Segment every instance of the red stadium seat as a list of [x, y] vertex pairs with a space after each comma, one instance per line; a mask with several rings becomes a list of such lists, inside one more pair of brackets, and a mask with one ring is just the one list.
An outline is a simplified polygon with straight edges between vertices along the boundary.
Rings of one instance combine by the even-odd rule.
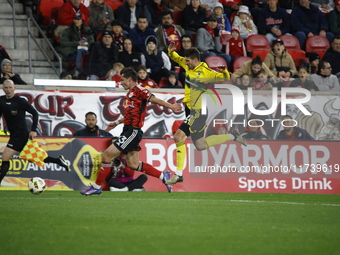
[[246, 62], [252, 60], [252, 58], [250, 57], [239, 57], [235, 59], [233, 63], [233, 70], [234, 72], [242, 66], [244, 62]]
[[57, 7], [61, 7], [64, 3], [64, 1], [62, 0], [40, 0], [40, 4], [37, 7], [37, 13], [42, 15], [43, 17], [43, 24], [51, 24], [51, 19], [52, 9], [56, 8]]
[[264, 61], [264, 60], [269, 52], [270, 52], [270, 49], [256, 49], [258, 50], [253, 50], [253, 53], [252, 58], [255, 58], [256, 56], [260, 56], [261, 60]]
[[97, 34], [96, 39], [96, 41], [100, 41], [102, 39], [103, 35], [103, 31], [101, 31]]
[[281, 39], [284, 43], [284, 45], [287, 50], [301, 50], [299, 41], [298, 40], [295, 36], [289, 35], [282, 35], [278, 38]]
[[217, 56], [209, 56], [205, 58], [205, 61], [211, 69], [217, 70], [217, 67], [223, 65], [227, 67], [227, 64], [224, 58]]
[[246, 40], [246, 48], [247, 52], [253, 52], [253, 56], [255, 55], [254, 50], [268, 50], [268, 52], [270, 51], [271, 47], [269, 42], [267, 38], [263, 35], [250, 35]]
[[306, 52], [313, 52], [317, 53], [320, 57], [321, 60], [328, 49], [330, 46], [329, 42], [327, 38], [320, 36], [316, 35], [314, 36], [308, 37], [306, 41]]
[[306, 57], [306, 53], [302, 50], [288, 50], [288, 53], [292, 56], [293, 60], [297, 59], [298, 58], [302, 58]]
[[192, 45], [196, 45], [196, 41], [197, 33], [194, 33], [190, 34], [190, 36], [192, 40]]
[[181, 24], [181, 20], [182, 12], [184, 11], [180, 10], [175, 10], [173, 13], [173, 24], [179, 25]]
[[301, 58], [294, 59], [294, 63], [296, 68], [297, 68], [303, 64], [309, 64], [309, 59], [305, 57], [301, 57]]

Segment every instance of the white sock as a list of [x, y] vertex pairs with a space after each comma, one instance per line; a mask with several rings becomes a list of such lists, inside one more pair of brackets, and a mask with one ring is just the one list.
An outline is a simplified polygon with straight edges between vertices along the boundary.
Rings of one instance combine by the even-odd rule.
[[100, 189], [101, 187], [101, 186], [95, 183], [92, 185], [92, 186], [97, 189]]
[[162, 180], [164, 176], [162, 172], [159, 178], [161, 180]]
[[229, 135], [230, 137], [230, 141], [232, 141], [236, 138], [235, 137], [234, 135], [230, 133]]
[[183, 170], [176, 170], [175, 173], [176, 175], [181, 176], [182, 176], [183, 172]]
[[110, 187], [110, 191], [128, 191], [128, 187], [121, 188], [121, 189], [113, 187]]

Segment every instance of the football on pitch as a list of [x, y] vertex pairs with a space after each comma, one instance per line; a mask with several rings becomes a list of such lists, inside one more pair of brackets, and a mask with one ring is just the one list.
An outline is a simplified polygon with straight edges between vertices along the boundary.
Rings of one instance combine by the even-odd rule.
[[30, 192], [34, 194], [38, 194], [42, 193], [45, 189], [46, 185], [44, 180], [39, 177], [35, 177], [31, 179], [30, 179], [28, 183], [28, 188]]

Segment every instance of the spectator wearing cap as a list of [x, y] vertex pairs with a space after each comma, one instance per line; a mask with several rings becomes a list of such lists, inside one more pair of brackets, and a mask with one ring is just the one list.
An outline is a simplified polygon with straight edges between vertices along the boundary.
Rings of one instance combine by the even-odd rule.
[[335, 6], [333, 10], [327, 15], [329, 26], [329, 30], [335, 35], [340, 35], [340, 0], [334, 0], [334, 4]]
[[182, 13], [181, 20], [181, 26], [185, 29], [185, 33], [188, 34], [196, 33], [198, 29], [204, 27], [204, 22], [206, 22], [206, 9], [204, 8], [200, 5], [201, 1], [199, 0], [191, 0], [189, 5], [187, 5], [184, 9]]
[[240, 37], [241, 39], [245, 39], [250, 35], [257, 34], [258, 32], [256, 25], [255, 25], [253, 20], [250, 18], [250, 14], [249, 9], [247, 6], [243, 5], [241, 5], [236, 16], [235, 15], [234, 21], [232, 25], [233, 27], [237, 26], [240, 27]]
[[247, 54], [244, 42], [240, 37], [239, 39], [240, 32], [240, 28], [238, 27], [233, 27], [231, 31], [232, 38], [227, 41], [226, 48], [226, 53], [230, 55], [231, 57], [231, 61], [233, 62], [237, 57], [244, 56], [245, 56], [246, 58]]
[[294, 32], [294, 36], [295, 36], [299, 39], [301, 49], [305, 49], [305, 43], [307, 38], [315, 35], [319, 35], [327, 38], [331, 44], [332, 39], [334, 36], [332, 33], [328, 32], [328, 23], [326, 18], [324, 14], [320, 11], [318, 7], [310, 3], [310, 0], [299, 0], [299, 4], [293, 8], [291, 15], [291, 27]]
[[146, 40], [145, 44], [146, 46], [146, 51], [144, 52], [145, 60], [145, 65], [147, 68], [150, 75], [151, 80], [152, 78], [157, 84], [164, 77], [166, 77], [171, 69], [171, 65], [169, 57], [168, 57], [164, 51], [162, 51], [158, 50], [158, 42], [156, 37], [154, 36], [149, 36]]
[[106, 30], [111, 31], [111, 26], [110, 22], [114, 19], [114, 15], [111, 7], [105, 4], [104, 5], [104, 0], [92, 0], [92, 1], [88, 8], [90, 13], [89, 14], [89, 24], [93, 31], [96, 36], [99, 32]]
[[318, 71], [317, 73], [310, 76], [310, 80], [314, 81], [320, 92], [321, 91], [340, 91], [340, 87], [338, 78], [335, 75], [331, 74], [331, 68], [332, 70], [330, 63], [326, 61], [320, 61], [318, 65]]
[[109, 31], [103, 31], [103, 35], [101, 40], [94, 43], [92, 48], [90, 52], [88, 64], [85, 72], [88, 76], [90, 80], [97, 80], [108, 76], [108, 72], [112, 69], [113, 64], [117, 62], [118, 56], [118, 48], [113, 41], [113, 34]]
[[313, 74], [318, 72], [318, 65], [320, 60], [320, 56], [317, 53], [313, 52], [308, 52], [307, 51], [306, 56], [309, 60], [308, 71], [310, 74]]
[[112, 29], [113, 41], [117, 46], [120, 52], [121, 51], [123, 50], [123, 42], [127, 37], [128, 36], [124, 33], [123, 32], [123, 27], [122, 23], [118, 20], [113, 20], [111, 23]]
[[8, 79], [12, 80], [14, 84], [22, 85], [26, 85], [28, 84], [24, 81], [22, 79], [19, 74], [13, 72], [13, 66], [12, 61], [6, 58], [5, 58], [1, 61], [0, 84], [3, 84], [4, 81]]
[[227, 16], [224, 12], [224, 10], [223, 5], [219, 2], [217, 2], [213, 10], [213, 15], [217, 18], [218, 28], [219, 30], [231, 32], [231, 27], [230, 22]]
[[327, 51], [324, 56], [322, 60], [329, 62], [332, 67], [332, 71], [331, 73], [335, 75], [339, 78], [340, 78], [340, 35], [336, 35], [333, 39], [331, 46]]
[[76, 13], [81, 13], [83, 16], [84, 23], [89, 26], [89, 11], [87, 7], [83, 4], [82, 5], [81, 0], [71, 0], [66, 2], [62, 5], [58, 11], [58, 17], [56, 21], [56, 25], [58, 25], [58, 26], [55, 31], [55, 36], [61, 36], [62, 32], [73, 22], [73, 19]]
[[66, 61], [76, 61], [75, 72], [74, 76], [76, 77], [80, 74], [81, 70], [82, 58], [84, 55], [88, 53], [88, 48], [94, 43], [94, 39], [91, 28], [85, 24], [82, 18], [84, 16], [80, 13], [76, 13], [73, 19], [73, 21], [68, 28], [63, 31], [60, 42], [60, 50], [63, 57]]
[[217, 19], [212, 15], [210, 15], [207, 21], [207, 26], [206, 24], [205, 28], [200, 28], [197, 32], [196, 42], [196, 46], [202, 53], [203, 59], [204, 59], [209, 56], [219, 56], [225, 59], [226, 62], [229, 67], [231, 66], [231, 58], [228, 54], [224, 53], [221, 53], [222, 48], [222, 44], [221, 44], [219, 35], [219, 31], [217, 27]]
[[115, 18], [121, 22], [122, 24], [123, 30], [128, 31], [129, 33], [130, 29], [134, 28], [136, 24], [139, 17], [145, 15], [144, 12], [143, 8], [138, 2], [137, 4], [137, 0], [127, 0], [124, 4], [119, 6], [115, 11]]
[[156, 36], [159, 44], [158, 47], [159, 50], [166, 50], [172, 40], [175, 42], [177, 46], [177, 50], [180, 49], [180, 39], [185, 33], [184, 29], [179, 25], [177, 25], [173, 24], [173, 13], [170, 11], [166, 12], [162, 12], [161, 15], [161, 19], [162, 25], [158, 26], [155, 31], [156, 31]]
[[264, 34], [272, 46], [272, 42], [280, 36], [287, 34], [290, 30], [290, 24], [288, 15], [285, 9], [281, 8], [278, 4], [278, 0], [267, 0], [267, 4], [262, 10], [262, 12], [258, 19], [258, 29], [260, 34]]
[[264, 61], [264, 62], [273, 73], [275, 75], [278, 77], [285, 79], [295, 76], [297, 72], [294, 62], [291, 56], [286, 50], [284, 44], [284, 43], [281, 39], [277, 39], [273, 41], [273, 45], [271, 50], [267, 55]]

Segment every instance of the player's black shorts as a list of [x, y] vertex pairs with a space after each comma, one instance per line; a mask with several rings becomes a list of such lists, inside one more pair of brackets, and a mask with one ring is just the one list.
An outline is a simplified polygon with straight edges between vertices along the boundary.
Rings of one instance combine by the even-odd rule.
[[7, 147], [19, 152], [23, 149], [27, 142], [29, 137], [29, 135], [28, 131], [23, 130], [19, 130], [10, 133], [10, 138], [7, 144]]
[[185, 120], [181, 125], [179, 128], [180, 129], [188, 136], [191, 136], [192, 140], [197, 140], [203, 137], [206, 126], [206, 124], [207, 114], [203, 115], [201, 114], [201, 110], [189, 110], [186, 106], [185, 111], [187, 116]]
[[142, 140], [143, 132], [141, 128], [137, 128], [127, 125], [128, 126], [125, 125], [121, 134], [115, 142], [112, 143], [120, 150], [124, 153], [122, 154], [126, 154], [131, 151], [138, 151], [142, 149], [139, 145], [140, 141]]

